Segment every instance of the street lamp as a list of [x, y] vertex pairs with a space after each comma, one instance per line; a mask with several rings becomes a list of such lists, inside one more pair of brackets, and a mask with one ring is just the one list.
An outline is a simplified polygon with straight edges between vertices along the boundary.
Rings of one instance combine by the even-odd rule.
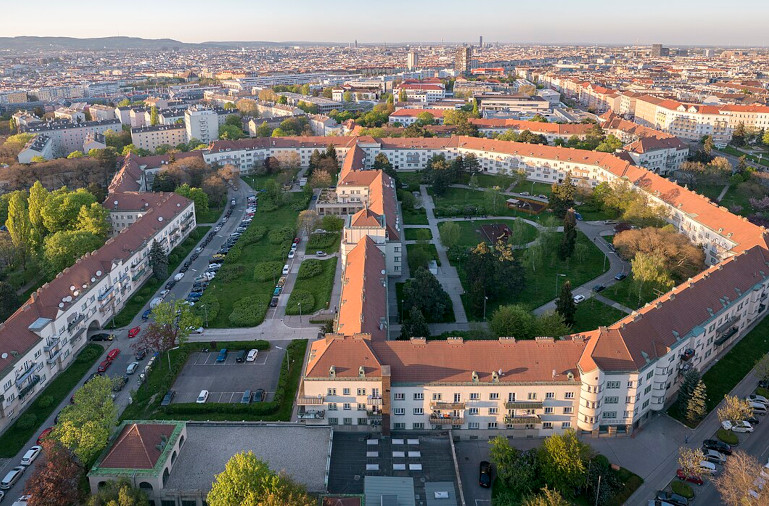
[[555, 279], [555, 296], [557, 299], [558, 295], [558, 281], [559, 277], [565, 277], [566, 275], [567, 274], [557, 273]]
[[300, 325], [302, 322], [301, 303], [301, 302], [296, 303], [298, 304], [299, 311]]
[[209, 326], [207, 312], [207, 306], [204, 302], [201, 306], [204, 310], [205, 320], [205, 326], [207, 327]]
[[281, 350], [286, 351], [286, 356], [287, 372], [291, 373], [290, 372], [290, 358], [288, 353], [287, 348], [285, 348], [275, 345], [275, 348]]
[[167, 351], [168, 364], [169, 374], [171, 370], [170, 357], [170, 351], [176, 350], [179, 349], [179, 345], [168, 350]]
[[486, 306], [488, 298], [488, 297], [484, 295], [484, 303], [483, 318], [485, 322], [486, 320]]

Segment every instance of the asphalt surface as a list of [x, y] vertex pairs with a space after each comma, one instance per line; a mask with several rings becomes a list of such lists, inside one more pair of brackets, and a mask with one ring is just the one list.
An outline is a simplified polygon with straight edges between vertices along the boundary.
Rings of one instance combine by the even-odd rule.
[[[221, 246], [238, 225], [245, 213], [247, 195], [253, 190], [242, 181], [238, 181], [238, 192], [229, 190], [228, 201], [236, 197], [236, 206], [231, 216], [212, 240], [201, 252], [197, 260], [193, 262], [182, 280], [176, 284], [166, 296], [166, 300], [173, 298], [184, 299], [190, 290], [195, 277], [206, 269], [209, 259]], [[111, 377], [125, 375], [128, 365], [136, 360], [131, 345], [134, 341], [127, 338], [128, 330], [137, 326], [144, 327], [148, 323], [141, 319], [142, 313], [149, 308], [149, 302], [137, 314], [129, 325], [122, 328], [98, 330], [90, 333], [108, 332], [115, 335], [115, 341], [104, 343], [106, 352], [116, 348], [121, 350], [120, 354], [113, 362], [105, 374]], [[31, 446], [35, 445], [39, 433], [46, 428], [53, 427], [55, 417], [69, 402], [70, 396], [84, 384], [86, 378], [96, 371], [100, 362], [105, 359], [104, 354], [85, 375], [77, 385], [44, 423], [16, 456], [3, 462], [0, 468], [0, 478], [4, 477], [9, 470], [18, 465], [22, 457]], [[132, 375], [124, 388], [116, 394], [115, 403], [121, 413], [129, 402], [130, 390], [138, 388], [138, 377], [150, 359], [150, 354], [140, 362], [140, 368]], [[10, 489], [6, 491], [4, 502], [11, 503], [22, 495], [26, 481], [34, 470], [29, 468], [17, 483]], [[179, 272], [178, 268], [170, 274], [169, 279]], [[160, 290], [149, 299], [150, 300], [159, 296]]]

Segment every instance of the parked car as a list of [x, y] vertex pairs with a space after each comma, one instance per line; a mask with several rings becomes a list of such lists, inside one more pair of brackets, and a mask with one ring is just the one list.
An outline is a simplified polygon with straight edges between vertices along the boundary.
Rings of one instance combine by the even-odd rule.
[[479, 474], [479, 486], [486, 488], [490, 488], [492, 480], [491, 479], [491, 464], [487, 461], [481, 461], [480, 465]]
[[717, 474], [717, 469], [714, 463], [704, 460], [699, 462], [699, 467], [702, 473], [705, 474], [713, 475]]
[[718, 440], [708, 439], [703, 442], [703, 448], [708, 449], [712, 449], [717, 451], [728, 456], [732, 454], [732, 447], [729, 445]]
[[159, 297], [153, 298], [149, 305], [150, 309], [154, 309], [156, 307], [161, 303], [163, 299]]
[[295, 256], [295, 250], [293, 249], [292, 248], [288, 254], [288, 259], [293, 259]]
[[699, 485], [703, 485], [704, 481], [698, 476], [687, 476], [685, 472], [681, 469], [676, 470], [676, 475], [678, 479]]
[[161, 406], [166, 406], [170, 404], [175, 396], [175, 391], [173, 390], [169, 390], [165, 395], [162, 400], [161, 402]]
[[180, 272], [181, 273], [177, 273], [173, 278], [177, 282], [184, 278], [184, 273]]
[[128, 339], [136, 337], [139, 333], [141, 329], [138, 325], [137, 327], [131, 328], [128, 333]]
[[38, 437], [36, 441], [37, 445], [40, 445], [48, 436], [52, 431], [54, 427], [50, 427], [43, 430]]
[[221, 350], [220, 350], [218, 355], [216, 361], [217, 362], [221, 363], [226, 361], [228, 353], [228, 349], [223, 349]]
[[320, 251], [316, 251], [316, 256], [322, 257], [327, 255], [326, 254], [324, 251], [318, 250]]
[[769, 405], [769, 399], [763, 396], [755, 394], [752, 394], [748, 396], [747, 400], [751, 401], [752, 402], [757, 402], [765, 405]]
[[277, 286], [283, 287], [284, 286], [286, 281], [286, 277], [285, 276], [281, 276], [278, 281]]
[[113, 378], [113, 386], [112, 388], [113, 392], [118, 392], [122, 390], [127, 383], [129, 378], [126, 374], [125, 376]]
[[175, 280], [171, 280], [165, 285], [165, 289], [170, 290], [175, 286], [176, 282]]
[[103, 360], [99, 365], [97, 369], [98, 374], [99, 373], [104, 373], [110, 366], [112, 362], [109, 360]]
[[278, 306], [279, 298], [280, 297], [272, 297], [271, 301], [269, 305], [274, 308]]
[[573, 295], [573, 300], [575, 304], [578, 304], [582, 302], [586, 299], [584, 295], [577, 294], [579, 295]]
[[263, 402], [265, 399], [265, 392], [264, 390], [260, 388], [255, 391], [253, 395], [253, 402]]
[[115, 338], [113, 334], [101, 333], [97, 333], [90, 337], [91, 341], [111, 341]]
[[201, 390], [200, 394], [199, 395], [196, 400], [196, 403], [202, 404], [206, 402], [209, 396], [209, 391], [207, 390]]
[[702, 451], [705, 458], [709, 462], [716, 464], [722, 464], [726, 462], [726, 456], [715, 450], [706, 449]]
[[37, 457], [38, 457], [42, 450], [42, 446], [35, 445], [30, 448], [24, 455], [21, 460], [21, 465], [28, 466], [32, 464]]
[[251, 403], [252, 393], [250, 390], [246, 390], [243, 395], [240, 402], [243, 404], [249, 404]]
[[126, 372], [129, 376], [135, 373], [139, 366], [139, 362], [134, 361], [127, 366]]
[[236, 361], [237, 363], [241, 363], [245, 362], [246, 358], [247, 351], [245, 350], [240, 350], [236, 355]]
[[593, 286], [593, 291], [597, 293], [602, 291], [605, 290], [606, 287], [604, 285], [600, 284]]
[[137, 352], [136, 350], [135, 356], [136, 360], [141, 360], [145, 358], [147, 353], [146, 350], [138, 350]]
[[619, 281], [624, 280], [627, 276], [627, 274], [623, 273], [619, 273], [616, 275], [615, 275], [614, 279]]
[[280, 295], [281, 291], [282, 291], [282, 287], [278, 286], [276, 286], [273, 292], [273, 296], [277, 296]]
[[110, 362], [114, 360], [118, 357], [120, 353], [120, 349], [116, 348], [111, 350], [110, 351], [105, 358], [110, 361]]
[[0, 483], [0, 489], [4, 490], [8, 490], [14, 486], [18, 482], [22, 475], [26, 467], [20, 466], [16, 466], [8, 472]]
[[663, 491], [658, 491], [656, 495], [656, 500], [664, 501], [670, 504], [677, 506], [688, 506], [689, 502], [686, 498], [680, 495], [674, 493]]
[[254, 362], [258, 355], [258, 350], [256, 349], [251, 349], [248, 353], [246, 360], [248, 362]]
[[750, 423], [746, 421], [731, 422], [727, 420], [724, 420], [721, 425], [726, 430], [730, 430], [734, 432], [747, 433], [752, 433], [754, 429]]
[[288, 264], [285, 264], [282, 270], [282, 275], [288, 275], [290, 270], [290, 268]]
[[141, 317], [143, 321], [147, 321], [150, 317], [152, 310], [150, 309], [148, 309], [143, 312]]
[[294, 244], [299, 244], [301, 242], [301, 238], [299, 237], [295, 237], [293, 241]]

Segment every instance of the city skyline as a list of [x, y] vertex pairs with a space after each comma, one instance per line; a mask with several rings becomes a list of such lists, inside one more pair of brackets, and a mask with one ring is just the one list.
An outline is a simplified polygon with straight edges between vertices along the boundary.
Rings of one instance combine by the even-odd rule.
[[[425, 42], [434, 43], [476, 43], [482, 34], [486, 43], [646, 45], [657, 42], [670, 45], [744, 46], [768, 46], [769, 40], [760, 22], [769, 16], [769, 5], [756, 0], [748, 0], [743, 11], [724, 11], [721, 4], [714, 1], [669, 3], [658, 0], [647, 2], [641, 11], [634, 5], [620, 5], [602, 0], [587, 0], [579, 4], [558, 1], [553, 4], [553, 12], [545, 13], [535, 5], [498, 5], [493, 1], [474, 2], [471, 12], [481, 23], [468, 23], [466, 4], [453, 0], [442, 2], [427, 0], [416, 3], [396, 0], [388, 4], [388, 9], [398, 16], [398, 24], [376, 23], [369, 9], [355, 9], [343, 2], [320, 5], [300, 2], [296, 9], [287, 9], [264, 2], [245, 3], [238, 0], [225, 0], [216, 5], [224, 14], [238, 12], [237, 16], [201, 30], [199, 24], [206, 19], [200, 13], [212, 7], [199, 0], [184, 2], [165, 2], [160, 4], [146, 0], [137, 0], [130, 11], [88, 0], [76, 12], [64, 3], [43, 0], [39, 6], [47, 15], [35, 21], [34, 28], [29, 25], [24, 9], [5, 8], [5, 36], [57, 36], [83, 38], [126, 36], [155, 39], [168, 38], [191, 43], [214, 41], [253, 41], [350, 43], [356, 40], [361, 44]], [[118, 23], [82, 23], [82, 12], [89, 12], [89, 16], [122, 20]], [[171, 20], [160, 33], [153, 20]], [[260, 23], [259, 19], [270, 19], [270, 23]], [[750, 17], [742, 16], [747, 11], [752, 12]], [[696, 24], [684, 20], [696, 18]]]

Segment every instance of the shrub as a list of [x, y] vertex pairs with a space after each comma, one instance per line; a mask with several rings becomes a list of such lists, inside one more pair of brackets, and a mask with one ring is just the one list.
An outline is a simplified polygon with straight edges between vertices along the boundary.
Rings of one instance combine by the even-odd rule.
[[258, 241], [263, 238], [267, 231], [266, 227], [254, 225], [250, 225], [246, 231], [241, 237], [238, 242], [246, 245], [254, 243]]
[[242, 252], [242, 244], [237, 244], [231, 248], [227, 255], [226, 259], [227, 263], [231, 263], [236, 262], [240, 259]]
[[340, 217], [331, 215], [325, 215], [321, 220], [321, 228], [325, 230], [333, 232], [342, 230], [344, 224], [344, 220]]
[[299, 271], [297, 275], [298, 279], [308, 279], [316, 276], [320, 274], [324, 271], [324, 265], [321, 260], [313, 259], [309, 259], [302, 262]]
[[231, 324], [237, 327], [248, 327], [257, 325], [262, 322], [266, 313], [269, 297], [259, 296], [247, 296], [235, 302], [233, 309], [229, 316], [229, 320]]
[[680, 495], [688, 499], [694, 498], [694, 493], [692, 489], [689, 485], [684, 482], [676, 480], [672, 484], [671, 486], [673, 493]]
[[293, 239], [294, 233], [293, 229], [289, 227], [283, 227], [270, 230], [268, 234], [268, 239], [270, 243], [275, 244], [280, 244]]
[[281, 244], [273, 248], [272, 249], [269, 258], [276, 261], [280, 261], [281, 265], [285, 263], [287, 258], [287, 254], [290, 248], [291, 241], [286, 241]]
[[49, 395], [45, 395], [40, 397], [38, 401], [38, 406], [41, 408], [46, 409], [53, 405], [54, 401], [53, 397]]
[[299, 289], [299, 290], [296, 289], [291, 292], [286, 308], [286, 315], [294, 315], [299, 314], [299, 303], [304, 309], [304, 315], [312, 311], [315, 304], [315, 297], [311, 292]]
[[17, 425], [20, 430], [28, 430], [36, 427], [37, 421], [37, 416], [31, 413], [26, 413], [22, 415], [18, 419]]
[[722, 428], [717, 431], [717, 438], [721, 441], [728, 444], [733, 445], [738, 444], [739, 440], [737, 435], [730, 431], [726, 430]]
[[[234, 281], [238, 279], [243, 277], [246, 269], [245, 265], [239, 264], [224, 264], [217, 274], [217, 280], [224, 282]], [[232, 251], [229, 253], [232, 254]]]
[[209, 293], [202, 296], [192, 309], [193, 312], [200, 316], [205, 324], [207, 318], [209, 322], [215, 320], [219, 313], [220, 309], [220, 303], [217, 297]]
[[254, 279], [261, 282], [273, 280], [281, 274], [283, 266], [283, 262], [273, 261], [261, 262], [257, 263], [254, 269]]
[[319, 233], [315, 234], [311, 234], [307, 243], [306, 250], [319, 250], [327, 249], [334, 245], [340, 238], [338, 233]]
[[262, 212], [271, 212], [277, 210], [279, 206], [275, 202], [270, 199], [266, 198], [260, 198], [259, 211]]

